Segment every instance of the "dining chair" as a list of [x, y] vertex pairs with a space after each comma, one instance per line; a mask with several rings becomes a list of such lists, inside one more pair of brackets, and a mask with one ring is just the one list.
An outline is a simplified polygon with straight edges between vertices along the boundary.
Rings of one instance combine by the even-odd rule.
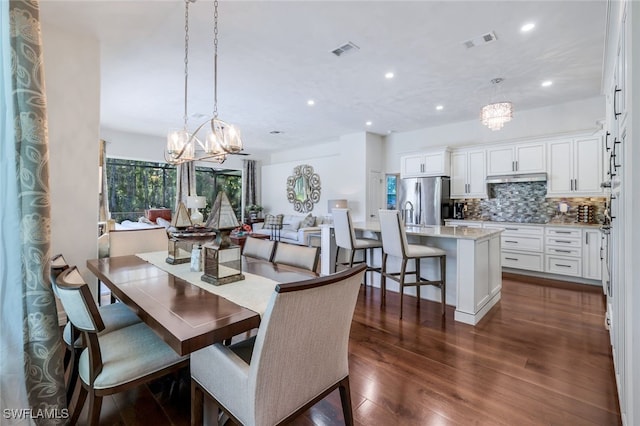
[[[64, 364], [66, 381], [67, 399], [69, 401], [72, 395], [78, 372], [77, 365], [77, 361], [80, 351], [84, 346], [78, 330], [73, 326], [72, 322], [67, 320], [63, 330], [62, 336], [65, 347]], [[98, 307], [98, 310], [103, 320], [105, 328], [102, 333], [105, 333], [132, 325], [141, 322], [140, 318], [130, 309], [124, 303], [115, 303]], [[50, 282], [55, 295], [60, 300], [56, 283], [57, 277], [65, 270], [70, 268], [62, 254], [57, 254], [52, 257], [50, 261]]]
[[[345, 265], [352, 268], [354, 264], [363, 263], [367, 265], [367, 271], [381, 272], [381, 268], [373, 267], [368, 264], [372, 261], [373, 248], [382, 248], [382, 241], [370, 238], [357, 238], [349, 209], [333, 208], [332, 212], [336, 245], [336, 250], [335, 265], [336, 269], [341, 265]], [[339, 262], [339, 253], [341, 248], [350, 252], [349, 262]], [[354, 262], [355, 256], [358, 251], [364, 252], [364, 260], [359, 262]], [[366, 291], [367, 276], [365, 271], [364, 280], [365, 289]]]
[[192, 425], [202, 425], [204, 395], [236, 423], [246, 425], [275, 425], [289, 422], [339, 387], [345, 424], [352, 425], [353, 421], [349, 384], [348, 347], [350, 328], [360, 285], [366, 266], [360, 265], [332, 275], [299, 282], [276, 285], [255, 337], [229, 346], [216, 344], [191, 353]]
[[[439, 248], [415, 244], [408, 244], [404, 225], [397, 210], [379, 210], [379, 215], [383, 250], [381, 279], [382, 305], [386, 300], [386, 277], [398, 282], [400, 287], [400, 319], [403, 315], [403, 304], [404, 286], [415, 286], [418, 305], [420, 302], [420, 285], [432, 285], [440, 288], [441, 292], [442, 315], [445, 316], [446, 296], [446, 252]], [[439, 258], [440, 280], [427, 280], [421, 276], [421, 261], [425, 258]], [[400, 273], [387, 273], [387, 263], [389, 255], [401, 259]], [[408, 260], [414, 260], [415, 267], [414, 271], [407, 271]], [[406, 281], [406, 275], [415, 275], [415, 282]]]
[[70, 267], [59, 274], [55, 282], [58, 295], [73, 326], [81, 332], [86, 346], [79, 358], [78, 366], [79, 386], [77, 402], [71, 412], [71, 425], [76, 423], [88, 394], [90, 398], [89, 402], [88, 423], [93, 426], [98, 424], [103, 396], [120, 392], [147, 382], [188, 366], [189, 358], [185, 356], [180, 356], [157, 335], [153, 330], [142, 322], [105, 333], [105, 323], [86, 283], [75, 267]]
[[268, 261], [268, 263], [272, 261], [276, 244], [275, 240], [269, 240], [257, 238], [253, 238], [249, 236], [245, 241], [242, 253], [245, 256]]
[[319, 259], [319, 247], [312, 247], [286, 243], [282, 242], [278, 242], [275, 249], [275, 253], [273, 257], [273, 263], [290, 266], [297, 268], [316, 272]]
[[[168, 250], [168, 238], [166, 228], [160, 228], [137, 229], [113, 230], [109, 232], [109, 257], [129, 255], [140, 253]], [[101, 282], [99, 282], [98, 292], [100, 296]], [[111, 302], [115, 302], [115, 297], [111, 294]]]

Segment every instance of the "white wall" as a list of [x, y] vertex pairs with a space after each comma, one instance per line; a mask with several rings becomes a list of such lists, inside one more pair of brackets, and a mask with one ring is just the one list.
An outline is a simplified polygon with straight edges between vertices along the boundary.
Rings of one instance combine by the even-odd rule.
[[58, 28], [47, 25], [43, 10], [42, 35], [44, 50], [44, 62], [47, 103], [50, 158], [51, 216], [52, 220], [51, 245], [52, 254], [62, 253], [70, 264], [77, 265], [85, 278], [94, 285], [97, 281], [86, 269], [86, 259], [97, 258], [99, 130], [100, 47], [97, 41], [84, 34], [80, 35]]
[[292, 204], [287, 201], [286, 192], [286, 180], [293, 172], [295, 166], [306, 164], [313, 166], [315, 173], [319, 174], [321, 183], [321, 198], [312, 211], [313, 216], [327, 216], [327, 201], [331, 199], [347, 199], [355, 220], [364, 220], [366, 204], [366, 150], [367, 136], [365, 132], [341, 136], [339, 140], [297, 149], [278, 152], [271, 155], [270, 164], [262, 165], [262, 201], [266, 212], [273, 213], [295, 214]]
[[405, 154], [435, 147], [446, 146], [450, 147], [512, 141], [522, 139], [589, 130], [594, 130], [599, 127], [596, 122], [605, 118], [605, 101], [603, 96], [547, 107], [519, 112], [515, 104], [514, 118], [499, 131], [493, 131], [482, 125], [479, 119], [417, 130], [409, 132], [395, 133], [387, 136], [384, 154], [386, 173], [400, 173], [400, 157]]

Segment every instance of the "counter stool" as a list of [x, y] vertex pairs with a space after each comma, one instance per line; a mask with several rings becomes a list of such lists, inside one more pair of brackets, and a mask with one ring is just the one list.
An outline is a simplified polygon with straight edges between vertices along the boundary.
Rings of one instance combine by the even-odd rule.
[[[367, 266], [364, 276], [365, 291], [366, 290], [367, 280], [367, 271], [381, 272], [380, 268], [373, 267], [369, 265], [367, 253], [372, 253], [372, 249], [377, 248], [382, 248], [382, 241], [368, 238], [357, 238], [354, 229], [349, 209], [344, 209], [334, 208], [332, 211], [336, 244], [336, 255], [335, 262], [336, 272], [339, 265], [345, 265], [351, 268], [354, 264], [365, 263]], [[348, 262], [341, 263], [338, 261], [339, 257], [339, 253], [341, 248], [346, 250], [350, 250], [350, 257]], [[364, 260], [361, 262], [354, 262], [355, 255], [358, 250], [364, 250]], [[372, 260], [372, 256], [369, 256], [369, 260]]]
[[[408, 244], [404, 227], [397, 210], [379, 210], [383, 252], [381, 277], [382, 305], [386, 302], [386, 277], [400, 283], [400, 320], [403, 315], [403, 295], [405, 286], [415, 286], [418, 304], [420, 303], [420, 285], [432, 285], [440, 288], [441, 294], [442, 315], [445, 316], [446, 296], [446, 252], [441, 249], [424, 245]], [[439, 258], [440, 268], [440, 280], [436, 281], [422, 278], [420, 268], [420, 260], [424, 258], [435, 258]], [[401, 258], [401, 268], [399, 273], [387, 273], [387, 259], [389, 255]], [[412, 258], [415, 262], [415, 271], [407, 271], [407, 264]], [[415, 282], [405, 282], [406, 275], [416, 275]]]

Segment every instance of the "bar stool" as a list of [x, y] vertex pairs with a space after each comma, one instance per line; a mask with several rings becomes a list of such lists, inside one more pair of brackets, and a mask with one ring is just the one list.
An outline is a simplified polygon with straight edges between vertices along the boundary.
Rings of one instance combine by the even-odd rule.
[[[400, 320], [403, 315], [403, 295], [405, 286], [416, 286], [418, 305], [420, 301], [420, 285], [432, 285], [440, 288], [441, 294], [442, 315], [445, 316], [446, 296], [446, 252], [441, 249], [424, 245], [408, 244], [404, 227], [397, 210], [379, 210], [379, 214], [381, 230], [383, 251], [381, 279], [382, 305], [384, 305], [386, 297], [386, 277], [400, 283]], [[420, 262], [424, 258], [439, 258], [440, 268], [440, 281], [428, 280], [421, 277]], [[389, 255], [401, 258], [401, 268], [399, 273], [387, 273], [387, 259]], [[412, 258], [415, 262], [415, 271], [407, 271], [407, 264]], [[405, 282], [406, 275], [416, 275], [415, 282]]]
[[[364, 276], [365, 290], [367, 283], [367, 271], [381, 272], [380, 268], [369, 266], [367, 252], [372, 254], [372, 249], [377, 248], [382, 248], [382, 241], [368, 238], [356, 238], [356, 236], [349, 209], [344, 209], [334, 208], [332, 211], [336, 244], [337, 245], [335, 262], [336, 272], [339, 265], [347, 265], [350, 269], [354, 264], [365, 263], [367, 266]], [[346, 250], [350, 250], [350, 257], [348, 262], [339, 263], [339, 253], [341, 248]], [[358, 250], [364, 250], [364, 260], [361, 262], [354, 262], [355, 255]], [[372, 261], [372, 255], [368, 258]]]

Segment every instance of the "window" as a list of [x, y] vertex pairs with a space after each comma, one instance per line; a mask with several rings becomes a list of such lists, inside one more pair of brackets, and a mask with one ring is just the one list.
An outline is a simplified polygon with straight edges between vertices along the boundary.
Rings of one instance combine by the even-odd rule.
[[[111, 218], [118, 222], [125, 220], [137, 221], [139, 217], [144, 216], [144, 210], [150, 208], [167, 208], [174, 209], [176, 189], [176, 167], [169, 164], [107, 158], [107, 177]], [[222, 190], [226, 192], [238, 219], [241, 219], [241, 202], [242, 186], [241, 171], [224, 169], [220, 170], [207, 167], [196, 167], [196, 194], [205, 196], [207, 200], [207, 207], [201, 210], [206, 220], [210, 212], [218, 192]]]

